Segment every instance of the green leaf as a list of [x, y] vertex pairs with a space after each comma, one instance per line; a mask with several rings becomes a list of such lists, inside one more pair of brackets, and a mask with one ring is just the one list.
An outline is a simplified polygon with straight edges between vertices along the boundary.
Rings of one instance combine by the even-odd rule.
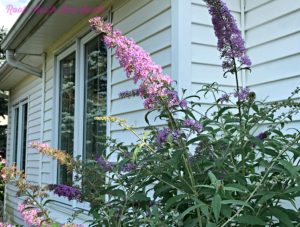
[[255, 216], [247, 215], [243, 215], [237, 218], [236, 219], [237, 222], [241, 224], [254, 225], [254, 226], [261, 225], [265, 226], [266, 224], [266, 222], [265, 222], [261, 219]]
[[270, 192], [266, 194], [261, 197], [257, 203], [259, 204], [263, 204], [264, 203], [270, 199], [277, 195], [278, 194], [274, 192]]
[[218, 112], [217, 118], [218, 118], [226, 111], [230, 109], [235, 109], [235, 107], [223, 107], [225, 108], [221, 108]]
[[50, 225], [52, 226], [50, 227], [59, 227], [61, 225], [58, 223], [54, 223]]
[[294, 226], [291, 221], [288, 215], [280, 209], [276, 207], [270, 207], [269, 210], [271, 213], [273, 215], [281, 222], [287, 227], [292, 227]]
[[237, 192], [246, 193], [248, 192], [239, 188], [233, 187], [226, 187], [228, 186], [224, 187], [224, 190], [227, 191], [232, 191]]
[[120, 189], [116, 189], [111, 191], [111, 195], [116, 196], [120, 198], [124, 198], [126, 196], [124, 191]]
[[192, 139], [187, 142], [187, 146], [196, 142], [206, 140], [207, 141], [208, 140], [208, 136], [203, 134], [201, 135], [200, 135]]
[[138, 155], [141, 151], [141, 148], [142, 147], [138, 146], [134, 149], [133, 156], [133, 160], [135, 161], [137, 159]]
[[214, 223], [208, 222], [210, 223], [207, 223], [206, 227], [216, 227], [218, 226]]
[[285, 160], [281, 160], [279, 161], [280, 165], [282, 165], [290, 174], [292, 178], [293, 176], [293, 178], [298, 176], [298, 172], [300, 169], [300, 167], [293, 166], [293, 164]]
[[257, 105], [255, 103], [254, 105], [253, 103], [252, 108], [256, 113], [259, 113], [259, 110]]
[[298, 187], [293, 187], [286, 190], [285, 193], [289, 194], [292, 193], [299, 192], [300, 190], [300, 186], [296, 186]]
[[139, 193], [135, 193], [130, 199], [132, 201], [148, 201], [149, 199], [146, 195], [146, 194], [142, 192], [137, 192]]
[[183, 224], [184, 226], [193, 227], [197, 226], [198, 220], [199, 222], [198, 218], [192, 218], [194, 219], [188, 218], [189, 219], [185, 220]]
[[168, 200], [166, 204], [166, 208], [167, 210], [173, 206], [175, 204], [179, 202], [186, 197], [186, 194], [182, 194], [180, 195], [176, 195], [172, 197], [169, 199]]
[[252, 210], [254, 209], [247, 203], [243, 201], [237, 200], [224, 200], [220, 203], [223, 204], [227, 205], [228, 204], [240, 206], [245, 206], [251, 209]]
[[215, 175], [210, 171], [209, 171], [208, 175], [212, 184], [215, 184], [217, 181], [217, 179]]
[[200, 208], [202, 213], [205, 215], [208, 220], [209, 218], [209, 211], [208, 207], [205, 203], [201, 201], [197, 198], [193, 197], [195, 198], [192, 198], [196, 203], [201, 205]]
[[204, 204], [197, 204], [195, 205], [191, 207], [190, 207], [180, 214], [177, 218], [177, 220], [181, 221], [179, 220], [181, 220], [192, 211], [196, 209], [200, 208], [207, 205]]
[[249, 189], [243, 185], [235, 183], [231, 184], [227, 184], [226, 187], [230, 187], [233, 188], [238, 189], [242, 192], [249, 192]]
[[216, 220], [217, 222], [220, 216], [221, 208], [221, 202], [222, 200], [219, 194], [217, 194], [213, 197], [212, 204], [212, 209]]

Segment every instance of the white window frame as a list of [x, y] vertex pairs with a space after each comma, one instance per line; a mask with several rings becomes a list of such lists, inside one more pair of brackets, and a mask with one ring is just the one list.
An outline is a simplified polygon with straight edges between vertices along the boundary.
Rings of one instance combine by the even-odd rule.
[[[84, 126], [85, 90], [85, 45], [90, 41], [100, 35], [92, 31], [80, 38], [76, 39], [76, 42], [57, 55], [54, 60], [55, 64], [54, 89], [54, 113], [53, 119], [59, 119], [60, 113], [60, 81], [61, 77], [60, 72], [60, 62], [66, 57], [71, 54], [75, 52], [76, 59], [75, 60], [75, 96], [74, 131], [73, 157], [81, 156], [81, 161], [83, 156], [84, 137], [83, 132], [85, 127]], [[111, 103], [110, 105], [111, 89], [111, 61], [112, 51], [109, 49], [107, 49], [107, 104], [106, 109], [107, 115], [110, 115], [110, 111]], [[58, 202], [71, 206], [74, 208], [80, 208], [86, 210], [90, 209], [89, 203], [85, 202], [70, 201], [67, 199], [62, 197], [58, 197], [52, 193], [51, 197]], [[53, 141], [53, 146], [58, 148], [59, 142], [59, 128], [58, 121], [53, 121], [54, 136]], [[57, 184], [58, 180], [58, 164], [56, 160], [54, 164], [52, 183]], [[107, 121], [106, 126], [106, 136], [110, 136], [111, 123]]]
[[[12, 144], [12, 150], [11, 163], [15, 163], [17, 167], [18, 170], [22, 170], [20, 168], [22, 163], [21, 163], [24, 157], [25, 159], [25, 165], [24, 172], [26, 172], [27, 165], [28, 143], [27, 145], [28, 137], [28, 129], [29, 103], [28, 98], [26, 98], [21, 101], [17, 102], [12, 106], [13, 116], [13, 122], [12, 139], [13, 137]], [[24, 114], [23, 116], [24, 110], [24, 105], [26, 105], [27, 103], [27, 116], [26, 129], [27, 127], [26, 136], [25, 147], [26, 151], [26, 155], [27, 156], [23, 157], [23, 150], [22, 150], [24, 142], [23, 140], [24, 120]], [[18, 109], [18, 121], [16, 122], [16, 113], [16, 109]], [[17, 122], [18, 124], [17, 138], [14, 136], [16, 136], [16, 124]], [[17, 145], [17, 147], [14, 146]], [[14, 156], [17, 155], [17, 157]], [[16, 139], [18, 140], [17, 142]]]
[[[61, 71], [60, 66], [60, 62], [65, 58], [69, 56], [70, 54], [75, 53], [75, 97], [77, 92], [77, 88], [76, 88], [78, 83], [76, 82], [78, 73], [78, 55], [77, 51], [76, 44], [73, 44], [67, 48], [61, 53], [55, 57], [55, 74], [54, 78], [55, 90], [55, 99], [54, 116], [56, 116], [52, 119], [57, 119], [57, 121], [54, 121], [55, 126], [54, 129], [54, 135], [53, 143], [54, 147], [59, 147], [59, 139], [60, 131], [59, 127], [60, 111], [60, 101], [61, 77], [60, 73]], [[74, 206], [74, 201], [70, 201], [66, 198], [57, 196], [53, 193], [51, 193], [52, 198], [60, 203], [62, 203], [70, 206]], [[53, 183], [56, 184], [58, 183], [58, 168], [59, 166], [57, 161], [55, 161], [53, 172]], [[76, 102], [75, 105], [74, 119], [76, 119]], [[75, 142], [73, 145], [73, 151], [75, 152], [74, 148], [75, 146]], [[74, 120], [74, 129], [76, 124]], [[75, 134], [74, 136], [74, 142], [75, 140]]]

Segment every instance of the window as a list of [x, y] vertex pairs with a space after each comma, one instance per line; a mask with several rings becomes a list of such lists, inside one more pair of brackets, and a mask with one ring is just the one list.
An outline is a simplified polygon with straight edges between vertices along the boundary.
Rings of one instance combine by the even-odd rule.
[[19, 137], [18, 138], [19, 132], [19, 107], [16, 107], [14, 110], [14, 134], [13, 151], [13, 163], [17, 164], [18, 149], [18, 145]]
[[[74, 139], [74, 131], [75, 91], [75, 52], [74, 52], [64, 58], [60, 62], [60, 92], [59, 96], [60, 100], [59, 113], [59, 148], [67, 152], [71, 155], [73, 155]], [[67, 173], [65, 167], [59, 165], [58, 175], [59, 175], [58, 179], [59, 183], [66, 184], [72, 184], [72, 174]]]
[[20, 152], [21, 152], [20, 156], [20, 169], [24, 171], [25, 171], [26, 167], [26, 163], [27, 139], [27, 130], [28, 112], [28, 104], [26, 103], [22, 105], [22, 119], [21, 142], [20, 140], [21, 145]]
[[14, 111], [14, 126], [13, 139], [14, 137], [13, 144], [13, 161], [19, 168], [21, 170], [25, 171], [26, 169], [26, 165], [27, 143], [27, 134], [28, 112], [28, 105], [27, 101], [23, 101], [15, 106]]
[[106, 116], [106, 112], [107, 84], [107, 51], [100, 38], [96, 37], [85, 45], [85, 98], [84, 105], [85, 103], [84, 111], [85, 109], [84, 128], [85, 126], [84, 135], [84, 151], [83, 158], [84, 160], [91, 159], [95, 159], [97, 155], [101, 155], [104, 150], [104, 146], [106, 139], [106, 122], [100, 121], [96, 121], [94, 117], [101, 116]]
[[[89, 35], [78, 41], [78, 49], [73, 46], [57, 57], [57, 70], [59, 82], [59, 90], [57, 96], [59, 105], [57, 107], [59, 111], [57, 114], [59, 118], [58, 125], [58, 139], [57, 144], [60, 149], [69, 152], [69, 154], [75, 157], [79, 155], [84, 160], [94, 159], [99, 155], [103, 154], [104, 150], [104, 144], [106, 140], [106, 122], [96, 121], [95, 116], [105, 116], [107, 103], [107, 50], [98, 34], [96, 38], [91, 35]], [[72, 174], [68, 174], [65, 168], [58, 166], [58, 183], [65, 184], [72, 184]]]

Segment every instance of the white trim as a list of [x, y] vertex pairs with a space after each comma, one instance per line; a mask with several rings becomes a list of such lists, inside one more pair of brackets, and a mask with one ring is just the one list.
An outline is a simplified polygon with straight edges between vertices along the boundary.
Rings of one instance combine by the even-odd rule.
[[[78, 59], [77, 58], [77, 49], [75, 44], [74, 44], [70, 46], [65, 50], [65, 51], [54, 57], [55, 68], [54, 81], [54, 90], [53, 115], [54, 115], [53, 119], [58, 119], [55, 121], [53, 121], [53, 142], [52, 146], [56, 148], [60, 147], [59, 146], [59, 140], [58, 138], [59, 134], [59, 130], [60, 108], [60, 79], [61, 81], [60, 74], [60, 63], [64, 58], [73, 53], [75, 53], [75, 68], [77, 64]], [[56, 184], [58, 181], [58, 165], [57, 161], [53, 160], [52, 162], [53, 170], [53, 176], [52, 183]], [[51, 198], [55, 200], [59, 203], [62, 203], [70, 206], [73, 204], [66, 198], [58, 197], [52, 193]], [[78, 73], [76, 73], [75, 76], [75, 85], [76, 83], [76, 78]], [[77, 67], [74, 71], [77, 72]], [[74, 128], [75, 126], [75, 120], [74, 122]], [[75, 94], [76, 96], [76, 92], [75, 90]], [[74, 145], [75, 147], [75, 142]]]
[[[43, 64], [42, 81], [42, 98], [41, 96], [42, 101], [41, 106], [42, 104], [41, 113], [41, 124], [40, 141], [43, 142], [44, 142], [44, 125], [45, 107], [45, 99], [46, 75], [47, 60], [47, 56], [45, 52], [43, 55]], [[41, 187], [42, 183], [42, 169], [43, 155], [41, 152], [39, 155], [39, 184]]]
[[182, 88], [187, 89], [187, 95], [191, 90], [192, 83], [191, 78], [191, 70], [192, 66], [191, 55], [191, 31], [192, 26], [191, 19], [191, 11], [192, 5], [191, 0], [171, 0], [172, 12], [172, 78], [178, 82], [177, 87], [179, 96], [183, 95], [182, 94]]
[[[28, 123], [29, 103], [29, 96], [21, 101], [19, 101], [12, 106], [12, 116], [13, 114], [12, 126], [11, 131], [12, 129], [11, 152], [10, 163], [14, 163], [15, 157], [16, 154], [16, 157], [17, 155], [15, 164], [16, 164], [18, 170], [20, 170], [22, 158], [26, 158], [25, 159], [25, 167], [24, 171], [26, 172], [27, 162], [27, 152], [28, 148], [27, 144], [28, 134]], [[26, 125], [27, 131], [25, 144], [26, 152], [26, 156], [22, 157], [23, 153], [22, 154], [23, 142], [24, 119], [24, 105], [27, 104], [27, 120]], [[16, 139], [15, 135], [16, 131], [15, 132], [16, 126], [16, 109], [18, 109], [18, 134], [17, 138], [18, 138], [16, 151], [15, 155], [15, 149]]]

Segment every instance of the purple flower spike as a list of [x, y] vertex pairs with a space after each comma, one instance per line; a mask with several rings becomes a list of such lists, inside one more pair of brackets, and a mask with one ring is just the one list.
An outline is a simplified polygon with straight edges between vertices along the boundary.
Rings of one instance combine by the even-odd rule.
[[223, 104], [225, 101], [226, 103], [229, 102], [230, 98], [230, 94], [225, 93], [225, 94], [222, 95], [220, 99], [221, 104]]
[[181, 131], [177, 130], [172, 131], [169, 129], [167, 128], [165, 128], [159, 131], [158, 132], [157, 137], [157, 141], [158, 145], [161, 145], [168, 140], [169, 136], [170, 137], [174, 140], [175, 140], [179, 138], [181, 133], [179, 132]]
[[238, 98], [239, 101], [243, 101], [247, 100], [250, 94], [250, 89], [248, 88], [241, 88], [240, 90], [235, 92], [234, 95], [234, 97]]
[[181, 100], [179, 104], [182, 109], [186, 109], [187, 107], [187, 101], [183, 99], [184, 100]]
[[135, 164], [131, 163], [127, 163], [122, 166], [122, 171], [125, 172], [130, 172], [136, 169], [137, 167]]
[[63, 196], [68, 198], [68, 200], [80, 200], [81, 196], [81, 191], [77, 189], [66, 185], [58, 184], [51, 184], [53, 185], [49, 185], [49, 190], [55, 192], [53, 193], [59, 196], [59, 197]]
[[262, 132], [260, 133], [255, 137], [258, 139], [262, 141], [266, 139], [268, 135], [268, 133], [266, 132]]
[[212, 17], [212, 22], [214, 26], [215, 34], [218, 40], [218, 49], [221, 53], [221, 58], [223, 58], [223, 62], [222, 66], [225, 71], [232, 70], [235, 64], [234, 59], [236, 59], [243, 65], [250, 67], [251, 65], [251, 61], [246, 53], [245, 43], [242, 37], [241, 32], [238, 27], [234, 18], [231, 14], [228, 8], [225, 3], [221, 0], [204, 0], [209, 8], [209, 12]]
[[188, 119], [184, 121], [183, 124], [185, 126], [190, 128], [194, 131], [198, 133], [202, 132], [203, 130], [203, 126], [196, 121], [191, 119]]
[[101, 167], [103, 171], [107, 172], [108, 171], [112, 171], [114, 163], [113, 165], [113, 163], [108, 161], [104, 159], [102, 158], [104, 157], [98, 157], [96, 160], [96, 161], [100, 167]]

